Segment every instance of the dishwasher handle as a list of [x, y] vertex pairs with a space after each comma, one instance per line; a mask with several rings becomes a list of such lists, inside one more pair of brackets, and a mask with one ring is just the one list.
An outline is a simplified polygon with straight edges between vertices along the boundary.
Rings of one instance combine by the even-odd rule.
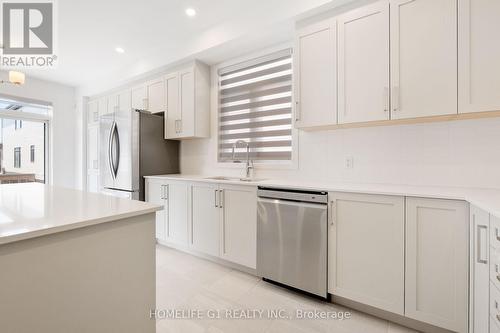
[[318, 209], [322, 209], [327, 210], [327, 204], [321, 203], [315, 203], [299, 201], [296, 201], [284, 199], [277, 199], [262, 197], [258, 197], [258, 202], [268, 203], [277, 205], [281, 205], [296, 206], [313, 208]]

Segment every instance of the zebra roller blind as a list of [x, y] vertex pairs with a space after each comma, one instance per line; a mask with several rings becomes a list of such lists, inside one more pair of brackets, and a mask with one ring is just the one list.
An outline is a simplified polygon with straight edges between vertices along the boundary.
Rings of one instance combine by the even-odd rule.
[[[250, 158], [257, 161], [288, 161], [292, 159], [292, 58], [291, 49], [286, 49], [269, 55], [220, 69], [219, 73], [219, 151], [218, 158], [220, 162], [226, 162], [233, 161], [232, 152], [233, 144], [240, 139], [250, 143]], [[238, 144], [234, 160], [246, 160], [246, 149], [244, 144]]]

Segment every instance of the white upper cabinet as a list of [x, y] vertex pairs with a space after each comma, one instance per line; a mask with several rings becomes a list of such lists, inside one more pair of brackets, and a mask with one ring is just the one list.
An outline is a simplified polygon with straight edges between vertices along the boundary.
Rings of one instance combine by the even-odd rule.
[[500, 44], [498, 40], [498, 33], [500, 29], [500, 1], [492, 0], [459, 0], [459, 113], [490, 111], [500, 111]]
[[[108, 97], [100, 97], [98, 101], [98, 108], [99, 116], [107, 114], [108, 112]], [[113, 112], [113, 110], [110, 110], [109, 112]]]
[[257, 230], [257, 200], [256, 187], [250, 186], [242, 186], [220, 185], [220, 201], [219, 206], [221, 209], [221, 258], [245, 266], [256, 269], [256, 246], [257, 242], [256, 238]]
[[294, 81], [295, 115], [295, 128], [303, 128], [337, 124], [337, 69], [337, 32], [335, 19], [328, 19], [297, 31], [295, 42], [294, 62], [295, 66]]
[[164, 81], [165, 81], [166, 97], [166, 106], [167, 112], [164, 119], [165, 121], [165, 138], [176, 138], [180, 136], [179, 127], [179, 120], [182, 119], [181, 112], [179, 105], [179, 77], [177, 72], [165, 76]]
[[378, 308], [402, 315], [404, 314], [404, 231], [405, 226], [404, 211], [404, 197], [394, 196], [370, 195], [333, 192], [328, 194], [331, 202], [331, 215], [328, 247], [329, 251], [329, 292], [334, 295], [339, 296]]
[[210, 91], [210, 74], [208, 66], [196, 61], [192, 65], [184, 68], [175, 73], [164, 76], [167, 111], [165, 122], [166, 126], [165, 139], [181, 139], [205, 137], [209, 137]]
[[420, 321], [456, 332], [466, 333], [468, 329], [468, 305], [469, 287], [468, 282], [469, 262], [468, 243], [469, 220], [468, 203], [460, 201], [420, 198], [406, 198], [406, 263], [405, 286], [405, 316]]
[[137, 110], [146, 110], [147, 108], [147, 101], [146, 86], [144, 85], [141, 85], [131, 88], [131, 105], [132, 109]]
[[107, 99], [107, 103], [106, 114], [110, 114], [111, 113], [116, 112], [119, 106], [119, 94], [112, 94], [114, 95], [110, 95]]
[[415, 118], [420, 117], [453, 114], [457, 114], [457, 0], [390, 0], [391, 38], [391, 78], [392, 88], [391, 119]]
[[98, 108], [99, 103], [98, 100], [93, 100], [88, 102], [87, 107], [87, 120], [88, 124], [93, 124], [98, 123], [99, 119], [99, 106]]
[[388, 1], [382, 1], [356, 9], [338, 17], [338, 120], [339, 124], [385, 120], [389, 120], [389, 5]]
[[146, 107], [146, 110], [152, 113], [159, 113], [165, 111], [165, 96], [164, 81], [162, 76], [158, 78], [147, 82], [145, 86], [146, 90], [146, 99], [145, 103]]

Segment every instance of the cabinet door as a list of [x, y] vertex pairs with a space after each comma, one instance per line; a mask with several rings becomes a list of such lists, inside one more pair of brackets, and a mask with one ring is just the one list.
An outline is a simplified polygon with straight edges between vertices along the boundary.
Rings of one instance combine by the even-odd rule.
[[256, 267], [256, 234], [257, 218], [256, 214], [257, 210], [257, 199], [256, 188], [252, 186], [222, 186], [220, 192], [221, 197], [220, 208], [222, 209], [221, 220], [221, 237], [222, 241], [221, 248], [221, 257], [226, 260], [255, 269]]
[[87, 170], [94, 170], [98, 171], [99, 169], [99, 125], [95, 124], [91, 126], [88, 126], [87, 131]]
[[146, 88], [145, 85], [141, 85], [131, 89], [131, 103], [132, 109], [137, 110], [146, 110], [147, 108]]
[[88, 126], [87, 131], [87, 152], [86, 156], [87, 166], [87, 191], [96, 193], [100, 192], [99, 171], [99, 125], [96, 123]]
[[180, 95], [179, 99], [180, 103], [180, 115], [178, 123], [179, 137], [190, 137], [195, 135], [195, 79], [194, 68], [190, 67], [190, 68], [183, 70], [179, 72], [179, 85]]
[[214, 256], [219, 256], [220, 229], [219, 224], [219, 195], [217, 186], [210, 184], [193, 184], [191, 187], [191, 202], [192, 206], [191, 219], [191, 246], [196, 250]]
[[117, 111], [119, 107], [119, 94], [115, 94], [110, 96], [107, 98], [107, 103], [106, 114], [109, 114]]
[[392, 88], [391, 119], [398, 119], [451, 114], [457, 114], [457, 0], [391, 0], [390, 6], [391, 28], [391, 76]]
[[99, 115], [104, 115], [108, 113], [108, 97], [103, 97], [98, 100], [98, 109]]
[[157, 113], [165, 111], [165, 93], [163, 77], [158, 78], [147, 83], [146, 87], [147, 97], [147, 110], [152, 113]]
[[338, 116], [339, 124], [385, 120], [389, 120], [389, 4], [386, 0], [351, 11], [338, 17], [338, 36], [339, 40], [338, 65]]
[[147, 179], [145, 186], [145, 201], [164, 206], [164, 209], [156, 212], [156, 238], [162, 240], [166, 240], [166, 222], [165, 197], [165, 192], [166, 186], [162, 181], [153, 179]]
[[188, 191], [189, 185], [185, 183], [169, 182], [166, 186], [166, 193], [167, 203], [166, 212], [168, 212], [166, 219], [166, 227], [167, 225], [166, 234], [167, 240], [179, 244], [188, 244]]
[[336, 54], [337, 41], [336, 20], [330, 19], [318, 23], [300, 30], [296, 34], [294, 59], [296, 67], [294, 84], [295, 102], [295, 128], [301, 128], [329, 125], [337, 123], [337, 84], [336, 76], [337, 58]]
[[488, 213], [475, 207], [471, 207], [470, 215], [471, 235], [471, 244], [470, 248], [471, 256], [471, 277], [470, 281], [471, 285], [471, 317], [473, 333], [488, 333], [489, 292], [489, 227], [490, 217]]
[[500, 28], [500, 2], [493, 0], [459, 0], [459, 113], [478, 112], [500, 110], [500, 60], [500, 45], [496, 36]]
[[365, 304], [402, 315], [404, 314], [404, 197], [340, 193], [329, 193], [331, 213], [329, 236], [329, 292], [335, 295], [340, 296]]
[[87, 120], [88, 124], [91, 124], [98, 123], [99, 119], [99, 115], [98, 100], [96, 100], [88, 102], [87, 109]]
[[405, 315], [410, 318], [421, 321], [456, 332], [467, 333], [468, 313], [468, 239], [469, 220], [468, 203], [461, 201], [420, 198], [407, 198], [406, 213], [407, 228], [406, 235]]
[[179, 121], [181, 117], [179, 105], [179, 94], [178, 73], [173, 73], [164, 77], [165, 82], [166, 96], [166, 105], [165, 126], [165, 139], [176, 139], [179, 135]]

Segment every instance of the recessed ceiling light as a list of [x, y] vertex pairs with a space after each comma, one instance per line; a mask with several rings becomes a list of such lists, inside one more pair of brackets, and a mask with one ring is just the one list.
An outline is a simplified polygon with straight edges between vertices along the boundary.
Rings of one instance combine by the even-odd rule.
[[121, 54], [125, 52], [125, 50], [124, 49], [120, 47], [116, 47], [115, 50], [116, 52]]
[[196, 14], [196, 10], [192, 8], [187, 8], [185, 11], [186, 15], [190, 17], [194, 17]]

